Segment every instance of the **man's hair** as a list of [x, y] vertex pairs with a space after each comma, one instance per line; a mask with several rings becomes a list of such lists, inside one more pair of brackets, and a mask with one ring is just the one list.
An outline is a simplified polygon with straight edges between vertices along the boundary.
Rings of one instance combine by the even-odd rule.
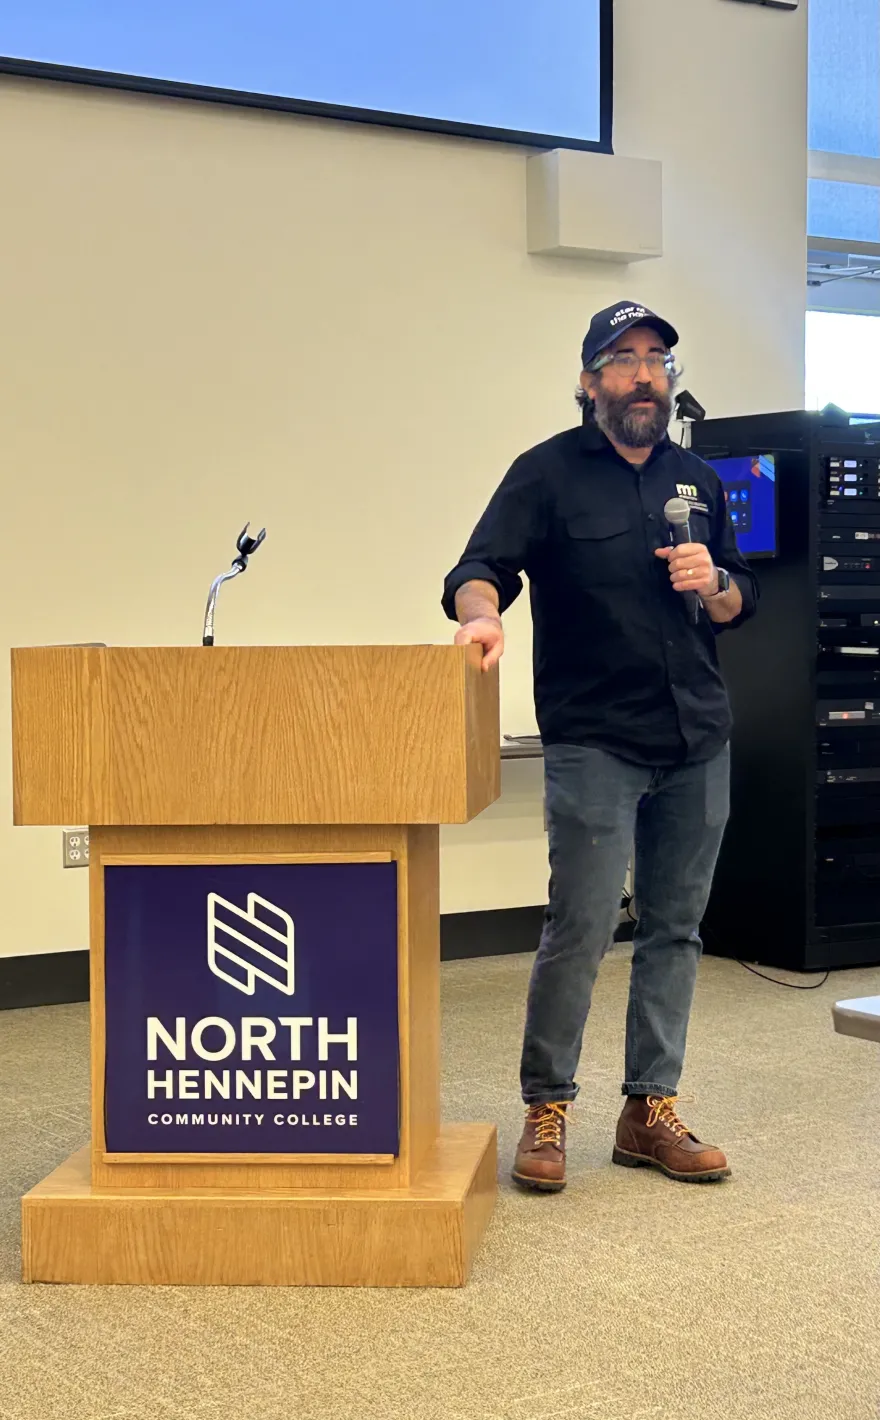
[[[595, 405], [592, 397], [579, 383], [575, 392], [575, 400], [581, 412], [585, 423], [595, 423]], [[600, 352], [584, 369], [582, 373], [601, 376], [601, 370], [604, 366], [598, 363], [603, 360], [605, 352]]]
[[594, 409], [594, 402], [592, 398], [580, 383], [576, 388], [575, 393], [575, 399], [577, 404], [585, 416]]

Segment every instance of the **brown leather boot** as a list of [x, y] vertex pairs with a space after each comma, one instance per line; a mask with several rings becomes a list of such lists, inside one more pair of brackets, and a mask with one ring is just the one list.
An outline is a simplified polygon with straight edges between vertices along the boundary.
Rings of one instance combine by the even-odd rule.
[[616, 1141], [612, 1156], [613, 1163], [632, 1168], [647, 1166], [657, 1168], [672, 1179], [689, 1182], [704, 1182], [717, 1181], [728, 1177], [731, 1171], [721, 1150], [702, 1144], [679, 1118], [674, 1107], [676, 1097], [650, 1097], [629, 1096], [618, 1123]]
[[569, 1106], [568, 1102], [552, 1102], [528, 1107], [524, 1131], [518, 1146], [512, 1173], [513, 1180], [522, 1187], [538, 1191], [556, 1192], [564, 1189], [566, 1182], [565, 1171], [566, 1115]]

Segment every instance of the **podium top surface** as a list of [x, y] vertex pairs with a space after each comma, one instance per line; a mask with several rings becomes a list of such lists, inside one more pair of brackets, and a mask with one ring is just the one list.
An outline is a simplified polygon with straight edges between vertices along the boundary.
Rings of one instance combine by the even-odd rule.
[[426, 645], [366, 647], [43, 647], [12, 650], [14, 820], [17, 824], [150, 825], [173, 824], [407, 824], [468, 822], [498, 797], [500, 791], [498, 675], [480, 671], [480, 648]]

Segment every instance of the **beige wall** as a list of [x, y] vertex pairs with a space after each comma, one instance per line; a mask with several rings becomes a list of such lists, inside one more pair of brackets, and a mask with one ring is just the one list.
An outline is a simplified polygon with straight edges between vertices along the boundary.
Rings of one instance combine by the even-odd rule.
[[[217, 639], [246, 642], [436, 641], [450, 633], [438, 607], [440, 581], [497, 480], [519, 450], [572, 421], [580, 339], [591, 311], [622, 296], [653, 303], [680, 325], [687, 384], [714, 415], [802, 404], [805, 198], [805, 18], [709, 0], [676, 0], [674, 24], [663, 7], [617, 0], [617, 151], [664, 160], [666, 256], [632, 269], [526, 256], [524, 154], [521, 149], [17, 80], [0, 82], [0, 311], [0, 415], [3, 432], [3, 643], [13, 645], [90, 639], [159, 644], [196, 641], [209, 579], [230, 559], [234, 536], [247, 518], [270, 529], [249, 575], [222, 594]], [[542, 902], [547, 884], [538, 765], [508, 767], [503, 799], [480, 823], [444, 836], [445, 910]], [[0, 954], [68, 949], [86, 943], [85, 874], [61, 871], [58, 831], [10, 828], [6, 647], [0, 703], [0, 847], [4, 892]], [[504, 682], [504, 729], [532, 728], [526, 605], [511, 612]]]

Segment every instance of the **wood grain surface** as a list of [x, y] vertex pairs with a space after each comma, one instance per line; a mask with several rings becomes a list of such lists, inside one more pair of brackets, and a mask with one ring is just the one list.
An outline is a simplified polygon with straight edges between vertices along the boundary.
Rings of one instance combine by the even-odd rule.
[[138, 1195], [95, 1190], [90, 1183], [88, 1149], [75, 1154], [24, 1197], [22, 1204], [22, 1271], [24, 1282], [97, 1284], [198, 1285], [461, 1286], [466, 1282], [476, 1250], [489, 1219], [495, 1197], [497, 1167], [495, 1130], [486, 1124], [445, 1126], [412, 1188], [389, 1192], [347, 1190], [225, 1196], [212, 1191], [155, 1189]]
[[14, 818], [20, 824], [158, 825], [162, 824], [459, 823], [475, 816], [499, 795], [500, 753], [497, 671], [484, 675], [479, 668], [479, 647], [429, 646], [368, 647], [204, 647], [136, 648], [50, 647], [12, 651]]

